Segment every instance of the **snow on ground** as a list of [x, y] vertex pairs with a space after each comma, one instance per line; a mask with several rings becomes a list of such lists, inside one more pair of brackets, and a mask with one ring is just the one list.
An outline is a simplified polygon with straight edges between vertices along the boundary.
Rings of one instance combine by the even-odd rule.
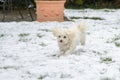
[[[120, 11], [119, 9], [104, 9], [98, 10], [87, 9], [83, 10], [65, 10], [65, 14], [70, 20], [71, 21], [57, 22], [41, 22], [43, 23], [37, 22], [0, 22], [0, 80], [120, 80], [120, 13], [119, 15]], [[63, 28], [70, 27], [82, 21], [86, 21], [87, 26], [86, 37], [87, 37], [85, 46], [81, 46], [81, 45], [76, 48], [73, 54], [63, 57], [64, 56], [59, 57], [56, 55], [59, 55], [59, 49], [57, 44], [56, 39], [52, 34], [51, 29], [56, 26], [57, 27]]]

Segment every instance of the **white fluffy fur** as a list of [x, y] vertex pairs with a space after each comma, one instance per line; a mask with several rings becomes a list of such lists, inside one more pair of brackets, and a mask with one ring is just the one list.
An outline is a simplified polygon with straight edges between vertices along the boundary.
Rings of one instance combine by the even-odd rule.
[[54, 28], [53, 30], [53, 34], [56, 38], [57, 36], [57, 39], [60, 51], [62, 55], [67, 55], [72, 53], [76, 46], [80, 43], [82, 44], [80, 45], [85, 45], [85, 24], [86, 23], [82, 22], [78, 25], [73, 27], [67, 28], [69, 29], [65, 29], [61, 28], [63, 29]]

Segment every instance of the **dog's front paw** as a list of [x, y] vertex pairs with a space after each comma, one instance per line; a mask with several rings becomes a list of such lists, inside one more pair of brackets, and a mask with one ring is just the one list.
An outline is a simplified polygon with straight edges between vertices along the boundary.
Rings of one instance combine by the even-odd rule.
[[65, 56], [69, 54], [64, 51], [61, 51], [60, 54], [60, 56]]
[[72, 53], [72, 51], [70, 50], [66, 50], [68, 51], [61, 51], [60, 54], [61, 52], [60, 56], [66, 56]]
[[69, 51], [66, 51], [64, 55], [66, 55], [64, 56], [68, 55], [72, 53], [71, 50], [67, 50]]
[[64, 56], [65, 52], [66, 51], [60, 51], [60, 56]]
[[60, 51], [60, 55], [64, 55], [65, 52], [64, 51]]

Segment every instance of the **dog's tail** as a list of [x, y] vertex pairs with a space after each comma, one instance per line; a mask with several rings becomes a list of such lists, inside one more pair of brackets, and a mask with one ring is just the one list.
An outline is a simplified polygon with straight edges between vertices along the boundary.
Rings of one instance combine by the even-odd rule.
[[85, 32], [86, 28], [85, 26], [86, 26], [85, 22], [80, 22], [82, 23], [78, 24], [78, 29], [80, 30], [81, 34], [80, 35], [80, 39], [81, 45], [85, 45], [86, 36]]

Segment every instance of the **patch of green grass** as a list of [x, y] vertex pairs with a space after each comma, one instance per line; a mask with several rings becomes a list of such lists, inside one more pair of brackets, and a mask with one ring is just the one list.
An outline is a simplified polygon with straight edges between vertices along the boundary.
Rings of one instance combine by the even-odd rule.
[[72, 19], [81, 19], [83, 17], [69, 17]]
[[109, 9], [105, 9], [104, 12], [115, 12], [113, 10]]
[[120, 40], [120, 34], [116, 35], [115, 36], [115, 37], [111, 39], [111, 42], [115, 42], [119, 40]]
[[115, 42], [116, 47], [120, 47], [120, 43], [119, 42]]
[[107, 51], [100, 52], [98, 51], [92, 50], [93, 53], [100, 55], [104, 55], [108, 53]]
[[40, 29], [37, 31], [41, 31], [50, 32], [50, 30], [46, 29]]
[[29, 33], [23, 33], [19, 34], [20, 39], [18, 40], [22, 42], [27, 42], [31, 40], [32, 39], [26, 37], [30, 35]]
[[103, 57], [105, 58], [101, 58], [101, 62], [104, 63], [108, 63], [113, 62], [112, 58], [108, 57]]
[[69, 17], [72, 19], [86, 19], [99, 20], [105, 20], [103, 18], [97, 17]]
[[115, 37], [110, 40], [107, 41], [107, 43], [114, 43], [116, 47], [120, 47], [120, 33], [119, 35], [115, 35]]
[[[102, 0], [104, 1], [99, 0], [93, 1], [95, 0], [82, 0], [84, 1], [80, 4], [77, 4], [74, 2], [78, 1], [82, 1], [80, 0], [72, 0], [72, 3], [71, 1], [65, 4], [65, 8], [72, 9], [83, 9], [87, 8], [98, 9], [105, 9], [103, 8], [112, 9], [117, 9], [118, 8], [119, 9], [120, 8], [119, 1], [119, 0], [114, 1], [114, 0], [111, 1], [107, 0], [109, 1]], [[117, 3], [119, 4], [116, 4]]]
[[21, 37], [25, 37], [31, 35], [28, 33], [22, 33], [18, 35]]
[[43, 47], [48, 46], [43, 42], [39, 44], [39, 45]]
[[64, 21], [74, 21], [68, 18], [69, 17], [64, 16]]
[[44, 75], [40, 75], [38, 78], [38, 80], [42, 80], [49, 75], [46, 75], [48, 74]]
[[4, 37], [5, 35], [4, 34], [0, 34], [0, 38]]
[[113, 80], [113, 79], [106, 77], [104, 78], [100, 79], [102, 80]]
[[71, 78], [73, 77], [69, 74], [65, 74], [63, 72], [60, 76], [60, 78]]
[[82, 19], [87, 19], [98, 20], [105, 20], [99, 17], [85, 17]]
[[42, 35], [39, 33], [38, 32], [37, 37], [41, 38], [45, 35]]
[[117, 37], [117, 36], [111, 40], [113, 41], [111, 42], [114, 42], [118, 40], [120, 40], [120, 37]]
[[3, 66], [5, 67], [0, 67], [0, 69], [5, 69], [3, 70], [12, 69], [17, 69], [17, 67], [11, 66]]
[[27, 42], [31, 40], [31, 39], [24, 38], [20, 38], [19, 41], [23, 42]]

